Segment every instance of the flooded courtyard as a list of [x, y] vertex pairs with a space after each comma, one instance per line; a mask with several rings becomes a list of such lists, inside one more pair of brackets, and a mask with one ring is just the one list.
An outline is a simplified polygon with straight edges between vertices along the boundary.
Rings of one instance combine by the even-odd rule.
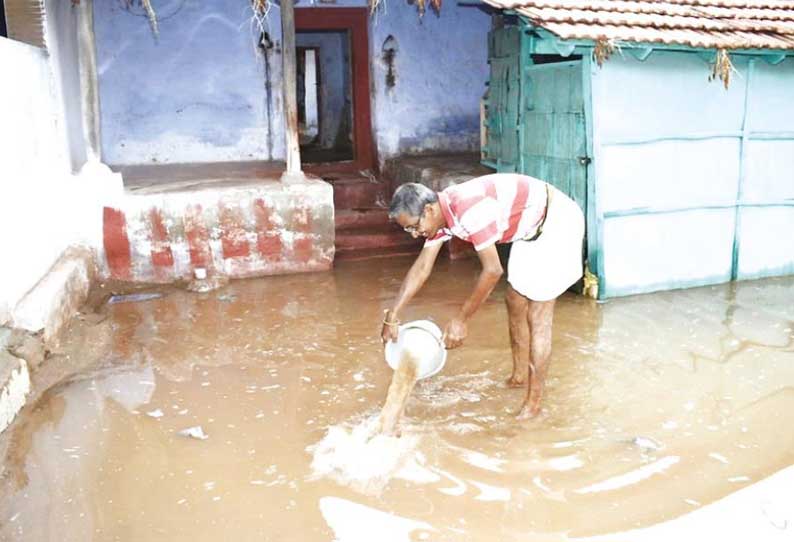
[[[471, 321], [465, 346], [449, 352], [444, 371], [415, 385], [401, 424], [401, 436], [365, 443], [356, 432], [381, 411], [392, 373], [385, 363], [379, 335], [383, 309], [389, 307], [412, 260], [401, 258], [339, 264], [333, 272], [238, 281], [206, 294], [168, 288], [159, 299], [99, 306], [99, 314], [74, 323], [57, 362], [84, 368], [42, 395], [7, 431], [9, 458], [0, 489], [0, 539], [12, 541], [171, 541], [560, 540], [606, 536], [648, 527], [683, 516], [794, 465], [794, 278], [771, 279], [616, 299], [601, 303], [568, 293], [557, 304], [552, 358], [541, 415], [529, 421], [514, 419], [526, 391], [506, 388], [511, 366], [503, 281]], [[429, 318], [444, 326], [470, 293], [480, 267], [476, 261], [439, 262], [432, 277], [403, 315], [404, 320]]]

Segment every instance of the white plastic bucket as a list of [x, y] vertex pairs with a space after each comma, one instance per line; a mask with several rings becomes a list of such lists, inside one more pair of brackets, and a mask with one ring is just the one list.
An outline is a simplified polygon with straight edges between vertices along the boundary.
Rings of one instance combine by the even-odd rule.
[[438, 373], [444, 366], [447, 353], [442, 340], [443, 335], [441, 330], [434, 322], [427, 320], [419, 320], [405, 323], [399, 326], [397, 342], [390, 341], [385, 344], [385, 360], [392, 369], [396, 370], [405, 352], [410, 352], [418, 364], [418, 379], [428, 378]]

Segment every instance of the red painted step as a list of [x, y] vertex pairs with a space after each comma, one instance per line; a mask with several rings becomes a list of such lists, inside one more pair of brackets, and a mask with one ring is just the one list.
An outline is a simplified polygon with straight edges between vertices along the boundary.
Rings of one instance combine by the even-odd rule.
[[423, 244], [424, 239], [414, 239], [406, 233], [396, 224], [388, 223], [379, 225], [356, 226], [336, 230], [336, 257], [343, 257], [348, 256], [352, 253], [357, 253], [362, 256], [368, 254], [373, 256], [378, 255], [418, 253]]
[[382, 182], [374, 182], [368, 178], [359, 176], [353, 177], [334, 177], [330, 176], [325, 179], [332, 185], [334, 194], [334, 205], [336, 209], [365, 209], [377, 207], [385, 208], [387, 204], [387, 193], [388, 187], [386, 183]]
[[384, 208], [363, 208], [361, 209], [337, 209], [335, 212], [335, 226], [337, 231], [347, 228], [379, 226], [389, 223], [388, 214], [388, 210]]

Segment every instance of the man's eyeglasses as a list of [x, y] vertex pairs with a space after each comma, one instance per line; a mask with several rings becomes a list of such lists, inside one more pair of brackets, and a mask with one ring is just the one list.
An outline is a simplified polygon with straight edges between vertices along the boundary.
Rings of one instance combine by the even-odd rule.
[[403, 227], [404, 231], [410, 234], [418, 233], [419, 228], [424, 215], [424, 210], [423, 210], [415, 224]]

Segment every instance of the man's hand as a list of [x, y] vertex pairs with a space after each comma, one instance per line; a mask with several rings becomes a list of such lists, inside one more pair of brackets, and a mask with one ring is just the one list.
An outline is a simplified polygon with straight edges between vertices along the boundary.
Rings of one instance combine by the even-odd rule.
[[499, 280], [503, 272], [495, 244], [491, 244], [477, 252], [483, 268], [473, 291], [456, 317], [451, 320], [445, 329], [444, 342], [448, 349], [455, 348], [462, 344], [467, 335], [466, 321], [472, 316], [491, 292]]
[[399, 321], [393, 317], [391, 311], [385, 310], [381, 334], [381, 338], [384, 345], [389, 341], [396, 342], [398, 338], [399, 325]]
[[467, 325], [461, 318], [453, 318], [448, 324], [444, 332], [443, 340], [447, 349], [452, 349], [461, 345], [467, 336]]

